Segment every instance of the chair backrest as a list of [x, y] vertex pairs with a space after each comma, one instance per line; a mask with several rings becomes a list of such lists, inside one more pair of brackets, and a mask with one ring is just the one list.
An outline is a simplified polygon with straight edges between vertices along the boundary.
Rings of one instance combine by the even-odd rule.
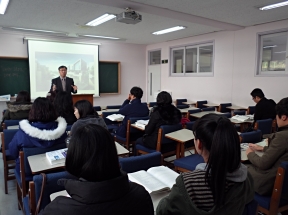
[[[72, 176], [72, 175], [65, 171], [61, 172], [53, 173], [46, 174], [46, 182], [43, 191], [41, 202], [39, 209], [39, 211], [40, 211], [45, 208], [45, 206], [49, 204], [51, 202], [50, 199], [50, 194], [64, 190], [65, 190], [65, 187], [60, 185], [57, 183], [59, 179], [76, 179], [76, 177]], [[43, 180], [44, 175], [40, 174], [41, 175], [35, 175], [33, 178], [33, 182], [30, 182], [29, 187], [34, 183], [34, 193], [31, 193], [30, 198], [31, 205], [35, 205], [34, 210], [35, 211], [37, 203], [38, 203], [40, 197]]]
[[179, 105], [177, 105], [175, 106], [179, 109], [189, 108], [189, 105], [183, 104]]
[[226, 112], [231, 112], [231, 110], [226, 108], [233, 105], [230, 103], [223, 103], [219, 105], [219, 112], [225, 113]]
[[240, 135], [240, 139], [241, 143], [256, 143], [261, 141], [262, 139], [262, 132], [259, 130], [254, 130], [254, 131], [242, 133]]
[[3, 131], [2, 147], [3, 145], [5, 148], [5, 150], [8, 150], [9, 148], [9, 144], [12, 140], [14, 136], [17, 132], [20, 129], [6, 129], [4, 130]]
[[101, 107], [99, 106], [93, 106], [93, 109], [96, 111], [101, 111]]
[[149, 107], [152, 107], [157, 106], [157, 102], [149, 102]]
[[162, 161], [161, 154], [160, 152], [153, 152], [151, 153], [139, 156], [130, 157], [124, 158], [119, 158], [119, 162], [122, 169], [124, 171], [128, 173], [137, 172], [135, 171], [145, 170], [145, 171], [152, 167], [156, 166], [160, 166]]
[[190, 121], [195, 121], [196, 119], [190, 116], [190, 114], [202, 112], [201, 111], [200, 107], [199, 109], [188, 110], [187, 117]]
[[257, 120], [254, 127], [254, 130], [258, 130], [258, 129], [262, 131], [262, 135], [267, 134], [273, 133], [272, 132], [272, 126], [273, 120], [271, 119], [265, 119], [261, 120]]
[[170, 125], [164, 125], [160, 126], [158, 133], [157, 143], [156, 150], [157, 151], [161, 151], [161, 149], [163, 144], [175, 143], [177, 142], [173, 140], [165, 137], [165, 133], [166, 134], [179, 130], [183, 129], [182, 128], [182, 124], [178, 123], [180, 124]]
[[230, 112], [226, 112], [226, 113], [221, 114], [221, 116], [224, 116], [228, 118], [231, 118], [231, 113]]
[[3, 127], [5, 129], [9, 128], [8, 127], [8, 126], [12, 126], [19, 125], [19, 122], [22, 120], [4, 120]]
[[148, 106], [147, 103], [148, 102], [141, 102], [141, 104], [143, 104], [147, 106]]
[[108, 119], [107, 120], [107, 116], [114, 114], [118, 114], [118, 111], [110, 111], [112, 112], [106, 111], [108, 112], [103, 111], [102, 113], [102, 117], [104, 121], [106, 124], [107, 125], [118, 124], [119, 122], [112, 121]]
[[233, 115], [245, 115], [246, 113], [246, 111], [244, 110], [235, 110], [234, 112], [233, 110]]
[[187, 99], [176, 99], [176, 107], [178, 105], [182, 105], [184, 103], [182, 102], [187, 102]]
[[203, 111], [215, 111], [215, 107], [209, 107], [205, 108], [200, 109]]
[[191, 130], [192, 131], [193, 126], [195, 122], [196, 121], [191, 121], [193, 122], [186, 122], [186, 127], [184, 128]]
[[288, 161], [285, 161], [281, 163], [280, 166], [282, 168], [285, 170], [284, 179], [282, 187], [282, 192], [281, 197], [286, 199], [287, 201], [288, 197]]
[[204, 101], [198, 101], [196, 102], [196, 106], [197, 108], [201, 108], [201, 109], [205, 107], [203, 104], [207, 104], [207, 100], [202, 100]]
[[73, 125], [67, 125], [66, 130], [66, 132], [71, 130], [72, 126]]
[[247, 114], [252, 115], [255, 113], [255, 106], [248, 106]]
[[109, 109], [120, 109], [121, 105], [110, 105], [105, 108]]

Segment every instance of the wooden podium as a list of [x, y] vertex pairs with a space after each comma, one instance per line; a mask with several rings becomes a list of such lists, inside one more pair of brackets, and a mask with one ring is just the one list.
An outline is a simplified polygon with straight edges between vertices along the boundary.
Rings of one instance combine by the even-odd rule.
[[93, 95], [95, 94], [73, 94], [72, 97], [73, 103], [74, 105], [77, 101], [82, 100], [88, 100], [92, 105], [93, 107]]

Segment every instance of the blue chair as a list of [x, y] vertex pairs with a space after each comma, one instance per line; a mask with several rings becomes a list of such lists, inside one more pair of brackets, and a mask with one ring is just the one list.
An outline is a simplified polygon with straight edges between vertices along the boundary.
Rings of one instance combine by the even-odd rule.
[[202, 108], [202, 111], [215, 111], [215, 107], [208, 107], [206, 108]]
[[231, 112], [231, 110], [226, 108], [233, 105], [230, 103], [223, 103], [219, 105], [219, 112], [226, 113], [227, 112]]
[[[40, 148], [36, 147], [32, 148], [24, 148], [22, 149], [24, 150], [19, 152], [20, 167], [20, 173], [15, 170], [16, 171], [14, 171], [17, 183], [17, 189], [18, 205], [23, 211], [23, 208], [22, 199], [26, 196], [28, 192], [26, 183], [27, 183], [33, 179], [33, 178], [30, 166], [27, 157], [34, 155], [46, 153], [47, 152], [61, 149], [66, 148], [66, 144], [65, 143], [61, 143], [48, 148]], [[60, 168], [56, 168], [54, 169], [58, 169]]]
[[201, 109], [195, 109], [191, 110], [188, 110], [187, 117], [190, 121], [194, 121], [198, 119], [197, 118], [191, 117], [190, 114], [197, 113], [201, 112]]
[[266, 119], [262, 120], [258, 120], [256, 121], [254, 126], [254, 130], [260, 130], [262, 131], [262, 135], [269, 134], [273, 133], [272, 132], [272, 128], [273, 120], [271, 119]]
[[161, 154], [160, 152], [154, 152], [152, 153], [143, 155], [124, 158], [119, 158], [119, 162], [122, 169], [124, 171], [128, 173], [137, 172], [135, 171], [145, 170], [145, 171], [152, 167], [156, 166], [160, 166], [161, 164], [162, 159]]
[[15, 169], [15, 160], [10, 154], [9, 148], [9, 144], [18, 130], [19, 129], [8, 129], [10, 130], [5, 129], [1, 134], [2, 146], [2, 154], [4, 170], [4, 180], [5, 194], [8, 194], [8, 189], [7, 182], [10, 180], [14, 180], [15, 178], [14, 172], [9, 171]]
[[246, 115], [246, 111], [244, 110], [236, 110], [234, 111], [233, 112], [233, 116], [236, 115]]
[[112, 112], [106, 111], [108, 112], [103, 111], [102, 113], [102, 117], [104, 121], [108, 128], [108, 131], [111, 132], [115, 129], [117, 129], [119, 126], [120, 122], [110, 121], [112, 120], [107, 119], [107, 116], [114, 114], [118, 114], [118, 111], [112, 111], [114, 112], [110, 111]]
[[134, 128], [130, 125], [133, 124], [138, 120], [148, 120], [149, 118], [149, 116], [145, 117], [132, 117], [127, 121], [126, 138], [124, 138], [116, 134], [114, 134], [114, 139], [115, 141], [120, 143], [124, 145], [125, 145], [126, 149], [129, 150], [130, 150], [130, 145], [133, 145], [136, 140], [137, 139], [142, 136], [143, 136], [144, 132], [136, 128]]
[[262, 139], [262, 132], [259, 130], [254, 130], [254, 131], [243, 133], [242, 133], [238, 136], [240, 136], [240, 142], [243, 143], [256, 143], [261, 141]]
[[157, 102], [149, 102], [149, 107], [152, 107], [157, 106]]
[[226, 113], [221, 114], [221, 116], [224, 116], [228, 118], [231, 118], [231, 113], [230, 112], [226, 112]]
[[272, 195], [270, 196], [262, 196], [257, 193], [256, 192], [254, 198], [258, 203], [259, 205], [258, 210], [263, 213], [267, 215], [277, 215], [278, 213], [287, 214], [288, 210], [288, 161], [283, 161], [280, 165], [277, 172], [273, 189]]
[[164, 125], [160, 126], [158, 133], [158, 135], [156, 149], [151, 149], [139, 144], [138, 143], [135, 147], [138, 155], [139, 154], [148, 154], [157, 151], [162, 153], [163, 157], [166, 157], [177, 154], [176, 153], [176, 148], [177, 142], [168, 138], [165, 137], [165, 133], [166, 134], [182, 129], [182, 125], [180, 124], [177, 124], [173, 125]]
[[[187, 102], [187, 99], [176, 99], [176, 106], [179, 105], [186, 105], [182, 103], [184, 102]], [[189, 105], [188, 106], [189, 108]]]
[[207, 104], [207, 100], [202, 100], [204, 101], [197, 101], [196, 103], [196, 107], [201, 109], [206, 107], [202, 104]]
[[204, 160], [202, 156], [197, 154], [193, 154], [182, 158], [177, 159], [174, 161], [175, 171], [180, 172], [194, 171], [196, 167], [199, 163], [204, 163]]
[[183, 104], [181, 105], [177, 105], [175, 106], [179, 109], [182, 109], [189, 108], [189, 105]]
[[192, 131], [193, 126], [195, 122], [196, 121], [191, 121], [193, 122], [186, 122], [185, 127], [187, 129], [191, 130]]
[[147, 103], [148, 102], [141, 102], [141, 104], [143, 104], [147, 106], [148, 106]]
[[93, 106], [93, 109], [96, 111], [101, 111], [101, 107], [99, 106]]
[[105, 108], [107, 109], [120, 109], [121, 107], [121, 105], [110, 105]]
[[252, 115], [255, 113], [255, 106], [248, 106], [247, 114]]
[[[27, 208], [30, 208], [30, 212], [33, 214], [37, 213], [44, 209], [51, 201], [50, 200], [50, 194], [64, 190], [65, 190], [65, 187], [58, 184], [58, 180], [61, 179], [76, 179], [76, 177], [72, 175], [65, 171], [61, 172], [53, 173], [46, 174], [42, 173], [43, 174], [33, 176], [33, 181], [29, 182], [29, 197], [27, 196], [23, 198], [23, 204], [25, 211], [28, 211]], [[41, 194], [42, 184], [43, 186], [42, 197]], [[37, 204], [39, 204], [39, 208], [36, 208]], [[43, 184], [44, 181], [44, 186]], [[28, 206], [30, 205], [31, 207]]]
[[70, 131], [72, 127], [72, 125], [67, 125], [66, 130], [66, 132]]
[[18, 125], [19, 127], [19, 122], [22, 120], [4, 120], [3, 126], [2, 124], [3, 129], [7, 129], [9, 125], [10, 126], [13, 126]]
[[252, 201], [245, 205], [244, 211], [243, 211], [242, 215], [257, 215], [258, 213], [258, 202], [254, 200], [252, 200]]

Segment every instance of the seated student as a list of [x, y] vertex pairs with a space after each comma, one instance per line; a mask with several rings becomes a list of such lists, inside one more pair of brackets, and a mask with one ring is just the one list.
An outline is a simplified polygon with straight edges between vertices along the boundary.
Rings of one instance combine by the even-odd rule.
[[29, 92], [25, 91], [21, 91], [17, 94], [16, 101], [14, 102], [7, 102], [7, 109], [4, 114], [2, 119], [2, 123], [1, 124], [5, 121], [3, 120], [11, 120], [9, 119], [16, 120], [27, 119], [29, 114], [29, 112], [32, 106], [31, 100]]
[[72, 134], [80, 127], [87, 124], [91, 124], [91, 123], [99, 125], [105, 128], [106, 129], [108, 129], [107, 126], [104, 121], [103, 118], [99, 117], [98, 113], [95, 111], [92, 105], [89, 101], [85, 100], [78, 100], [74, 105], [74, 114], [77, 119], [77, 120], [72, 126], [71, 130], [71, 134]]
[[137, 87], [133, 87], [130, 91], [130, 93], [127, 98], [122, 105], [119, 111], [119, 114], [121, 114], [125, 116], [120, 127], [114, 132], [118, 135], [125, 138], [126, 137], [127, 123], [130, 117], [144, 117], [148, 116], [149, 112], [147, 105], [141, 103], [141, 99], [143, 95], [143, 92], [141, 88]]
[[144, 187], [133, 182], [129, 182], [127, 174], [120, 170], [116, 148], [113, 138], [108, 131], [99, 125], [92, 124], [88, 124], [77, 129], [71, 138], [67, 154], [65, 166], [68, 172], [79, 179], [73, 180], [61, 179], [57, 183], [64, 185], [71, 198], [64, 196], [57, 197], [49, 204], [45, 208], [40, 214], [42, 215], [55, 214], [62, 215], [66, 214], [73, 215], [77, 215], [81, 214], [90, 215], [100, 214], [111, 215], [119, 214], [124, 215], [153, 215], [154, 213], [151, 197]]
[[73, 103], [72, 99], [71, 94], [65, 91], [60, 91], [62, 92], [58, 92], [55, 98], [53, 103], [56, 110], [57, 114], [65, 119], [68, 125], [71, 125], [77, 120], [73, 112], [74, 112], [73, 107]]
[[[249, 144], [249, 147], [246, 152], [248, 159], [252, 164], [248, 165], [248, 170], [251, 174], [254, 180], [258, 182], [254, 184], [254, 190], [261, 195], [271, 195], [273, 188], [277, 170], [280, 165], [281, 161], [288, 161], [288, 98], [283, 98], [276, 106], [276, 119], [278, 127], [278, 132], [270, 135], [268, 139], [270, 143], [268, 147], [263, 147], [253, 144]], [[254, 151], [263, 151], [264, 153], [262, 157], [258, 156]]]
[[181, 112], [173, 105], [172, 104], [172, 99], [171, 95], [167, 92], [165, 91], [161, 91], [157, 96], [157, 106], [152, 109], [151, 108], [151, 112], [149, 122], [145, 127], [145, 132], [144, 136], [138, 139], [137, 138], [136, 144], [140, 144], [152, 149], [156, 149], [158, 133], [160, 126], [165, 125], [172, 125], [180, 123], [181, 119]]
[[203, 158], [205, 162], [197, 165], [195, 171], [182, 173], [176, 180], [176, 184], [172, 188], [171, 192], [168, 196], [161, 200], [156, 210], [157, 215], [172, 214], [190, 214], [197, 215], [206, 214], [221, 215], [225, 214], [242, 215], [245, 205], [253, 200], [254, 196], [253, 184], [253, 180], [251, 176], [247, 171], [247, 167], [240, 162], [241, 158], [240, 144], [239, 137], [235, 128], [228, 118], [215, 114], [209, 114], [202, 117], [196, 121], [193, 127], [195, 149]]
[[267, 99], [261, 89], [257, 88], [256, 88], [251, 92], [252, 100], [256, 103], [254, 117], [254, 122], [256, 122], [258, 120], [267, 119], [272, 118], [270, 119], [275, 119], [276, 116], [275, 109], [276, 104], [274, 100], [270, 99]]
[[49, 101], [47, 98], [38, 97], [34, 102], [30, 111], [29, 115], [28, 120], [24, 120], [20, 121], [19, 125], [19, 129], [9, 144], [9, 150], [11, 154], [16, 160], [16, 171], [20, 172], [20, 168], [19, 153], [24, 147], [29, 148], [38, 147], [43, 148], [47, 148], [60, 143], [64, 143], [67, 136], [66, 132], [65, 132], [67, 124], [64, 118], [60, 117], [57, 118], [57, 115], [53, 105]]

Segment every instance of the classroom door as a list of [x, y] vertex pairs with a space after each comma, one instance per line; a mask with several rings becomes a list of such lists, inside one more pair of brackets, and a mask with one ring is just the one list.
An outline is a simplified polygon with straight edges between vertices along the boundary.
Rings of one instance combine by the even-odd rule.
[[155, 99], [154, 94], [160, 91], [161, 89], [161, 66], [160, 64], [158, 65], [149, 65], [148, 68], [148, 102], [156, 102], [156, 97]]

